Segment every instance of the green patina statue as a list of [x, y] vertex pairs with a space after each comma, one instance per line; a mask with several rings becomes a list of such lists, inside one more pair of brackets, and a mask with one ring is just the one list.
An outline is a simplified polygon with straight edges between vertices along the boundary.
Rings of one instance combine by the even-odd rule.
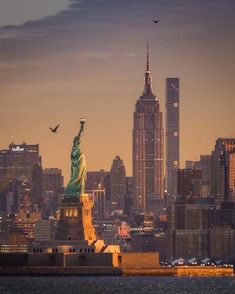
[[81, 124], [80, 129], [78, 135], [74, 138], [73, 143], [72, 151], [71, 152], [71, 178], [65, 190], [65, 195], [68, 196], [77, 196], [84, 193], [85, 191], [86, 170], [85, 157], [80, 148], [81, 139], [81, 135], [84, 130], [85, 119], [81, 117], [80, 126]]

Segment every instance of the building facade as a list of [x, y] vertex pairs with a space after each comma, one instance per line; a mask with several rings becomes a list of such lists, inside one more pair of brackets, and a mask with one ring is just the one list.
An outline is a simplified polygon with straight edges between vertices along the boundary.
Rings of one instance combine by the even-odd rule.
[[214, 151], [212, 152], [211, 177], [211, 188], [210, 192], [212, 197], [214, 197], [217, 205], [221, 205], [220, 204], [225, 201], [230, 202], [235, 202], [235, 138], [219, 138], [216, 142]]
[[118, 156], [117, 155], [113, 161], [110, 173], [110, 182], [111, 202], [111, 206], [112, 210], [124, 210], [124, 201], [126, 194], [126, 174], [125, 167], [123, 163], [123, 160]]
[[39, 163], [35, 163], [33, 166], [32, 171], [32, 177], [31, 175], [32, 180], [32, 184], [30, 192], [30, 195], [32, 203], [37, 204], [40, 206], [42, 204], [43, 200], [43, 176], [42, 167]]
[[175, 199], [177, 195], [177, 170], [179, 167], [179, 162], [180, 158], [179, 151], [179, 136], [180, 132], [179, 127], [179, 78], [167, 78], [166, 81], [166, 106], [165, 104], [166, 110], [166, 183], [167, 193], [171, 199]]
[[97, 190], [106, 188], [105, 185], [105, 181], [106, 177], [110, 175], [110, 172], [104, 171], [105, 170], [101, 170], [97, 171], [88, 171], [87, 173], [86, 186], [86, 190]]
[[43, 172], [43, 193], [51, 192], [56, 193], [60, 192], [62, 187], [63, 187], [63, 181], [62, 170], [57, 168], [46, 168], [48, 169], [43, 169], [42, 174]]
[[58, 210], [58, 204], [62, 196], [63, 192], [63, 181], [62, 170], [57, 168], [46, 168], [48, 169], [43, 169], [42, 174], [43, 172], [43, 195], [44, 209], [44, 213], [47, 217], [48, 216], [54, 213]]
[[210, 257], [210, 238], [211, 230], [216, 221], [215, 214], [215, 206], [211, 202], [211, 200], [202, 199], [196, 200], [191, 199], [187, 201], [178, 201], [170, 205], [168, 209], [168, 218], [167, 241], [168, 247], [167, 252], [168, 258], [186, 258], [186, 259], [195, 257], [200, 258]]
[[209, 197], [210, 195], [211, 176], [211, 155], [200, 155], [200, 168], [202, 172], [202, 197]]
[[32, 174], [31, 172], [34, 164], [37, 163], [41, 164], [41, 157], [39, 154], [39, 144], [33, 145], [29, 145], [25, 143], [18, 145], [11, 143], [8, 149], [4, 150], [0, 150], [0, 178], [7, 179], [19, 179], [31, 182], [32, 178]]
[[106, 204], [105, 193], [105, 189], [101, 189], [97, 190], [89, 190], [85, 191], [92, 197], [92, 200], [94, 204], [92, 208], [92, 218], [95, 220], [104, 220], [106, 217]]
[[160, 105], [159, 101], [153, 93], [152, 88], [152, 80], [150, 71], [149, 54], [148, 45], [147, 48], [147, 64], [145, 74], [145, 84], [143, 94], [137, 101], [135, 107], [134, 116], [133, 139], [133, 175], [134, 207], [138, 212], [151, 211], [155, 212], [157, 200], [163, 199], [164, 193], [164, 143], [163, 120], [162, 112], [160, 110]]
[[201, 169], [193, 169], [189, 168], [191, 169], [178, 169], [178, 185], [177, 192], [178, 190], [178, 195], [186, 197], [191, 196], [199, 198], [202, 196], [202, 173]]

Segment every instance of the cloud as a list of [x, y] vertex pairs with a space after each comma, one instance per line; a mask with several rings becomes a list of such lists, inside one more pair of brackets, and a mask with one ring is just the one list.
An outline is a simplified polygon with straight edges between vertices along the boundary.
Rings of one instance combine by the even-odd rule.
[[[97, 50], [97, 53], [89, 53], [91, 58], [94, 57], [108, 58], [108, 54], [102, 52], [110, 52], [117, 49], [122, 51], [125, 45], [136, 44], [144, 39], [157, 35], [160, 40], [164, 40], [166, 44], [170, 41], [185, 44], [196, 44], [198, 40], [208, 42], [223, 42], [233, 43], [231, 36], [235, 30], [234, 13], [235, 6], [233, 0], [200, 0], [196, 1], [192, 0], [117, 0], [70, 0], [68, 8], [54, 15], [48, 16], [34, 21], [30, 20], [18, 26], [8, 26], [0, 28], [0, 62], [18, 62], [36, 59], [62, 52], [70, 52], [77, 49], [79, 52], [92, 51]], [[154, 18], [160, 18], [160, 22], [157, 26], [150, 21]]]

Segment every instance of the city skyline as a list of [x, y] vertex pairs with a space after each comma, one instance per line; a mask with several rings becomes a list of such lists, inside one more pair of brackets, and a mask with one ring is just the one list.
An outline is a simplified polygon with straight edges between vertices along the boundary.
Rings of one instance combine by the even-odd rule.
[[[235, 43], [231, 37], [234, 26], [233, 12], [234, 4], [230, 1], [197, 1], [168, 1], [164, 4], [159, 2], [121, 1], [118, 6], [114, 1], [91, 1], [73, 1], [70, 8], [50, 17], [16, 26], [0, 28], [0, 53], [1, 89], [0, 130], [2, 135], [0, 149], [6, 149], [12, 141], [17, 143], [39, 144], [43, 167], [60, 167], [67, 181], [69, 173], [69, 165], [70, 141], [77, 129], [71, 127], [76, 117], [78, 128], [81, 115], [87, 116], [87, 129], [83, 150], [86, 155], [89, 170], [110, 169], [113, 158], [118, 154], [123, 160], [127, 170], [127, 175], [131, 174], [132, 159], [131, 150], [132, 111], [136, 99], [142, 89], [146, 42], [149, 38], [152, 64], [153, 85], [163, 112], [165, 101], [164, 82], [166, 77], [179, 77], [181, 81], [181, 147], [180, 151], [181, 165], [187, 159], [197, 160], [201, 154], [210, 154], [218, 137], [234, 137], [233, 95], [234, 91], [233, 74], [234, 66], [231, 62]], [[61, 128], [55, 136], [49, 132], [48, 127], [61, 123]], [[61, 0], [57, 10], [51, 7], [48, 13], [59, 12], [65, 3]], [[25, 21], [35, 19], [41, 15], [28, 15]], [[151, 22], [156, 16], [161, 19], [157, 25]], [[17, 24], [15, 20], [4, 24]]]

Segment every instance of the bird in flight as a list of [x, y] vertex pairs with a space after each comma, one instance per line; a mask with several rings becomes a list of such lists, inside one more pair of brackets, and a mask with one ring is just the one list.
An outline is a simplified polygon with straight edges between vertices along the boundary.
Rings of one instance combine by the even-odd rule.
[[53, 133], [57, 133], [57, 131], [60, 125], [58, 125], [54, 128], [50, 127], [49, 128]]
[[151, 20], [155, 23], [157, 23], [161, 20]]

